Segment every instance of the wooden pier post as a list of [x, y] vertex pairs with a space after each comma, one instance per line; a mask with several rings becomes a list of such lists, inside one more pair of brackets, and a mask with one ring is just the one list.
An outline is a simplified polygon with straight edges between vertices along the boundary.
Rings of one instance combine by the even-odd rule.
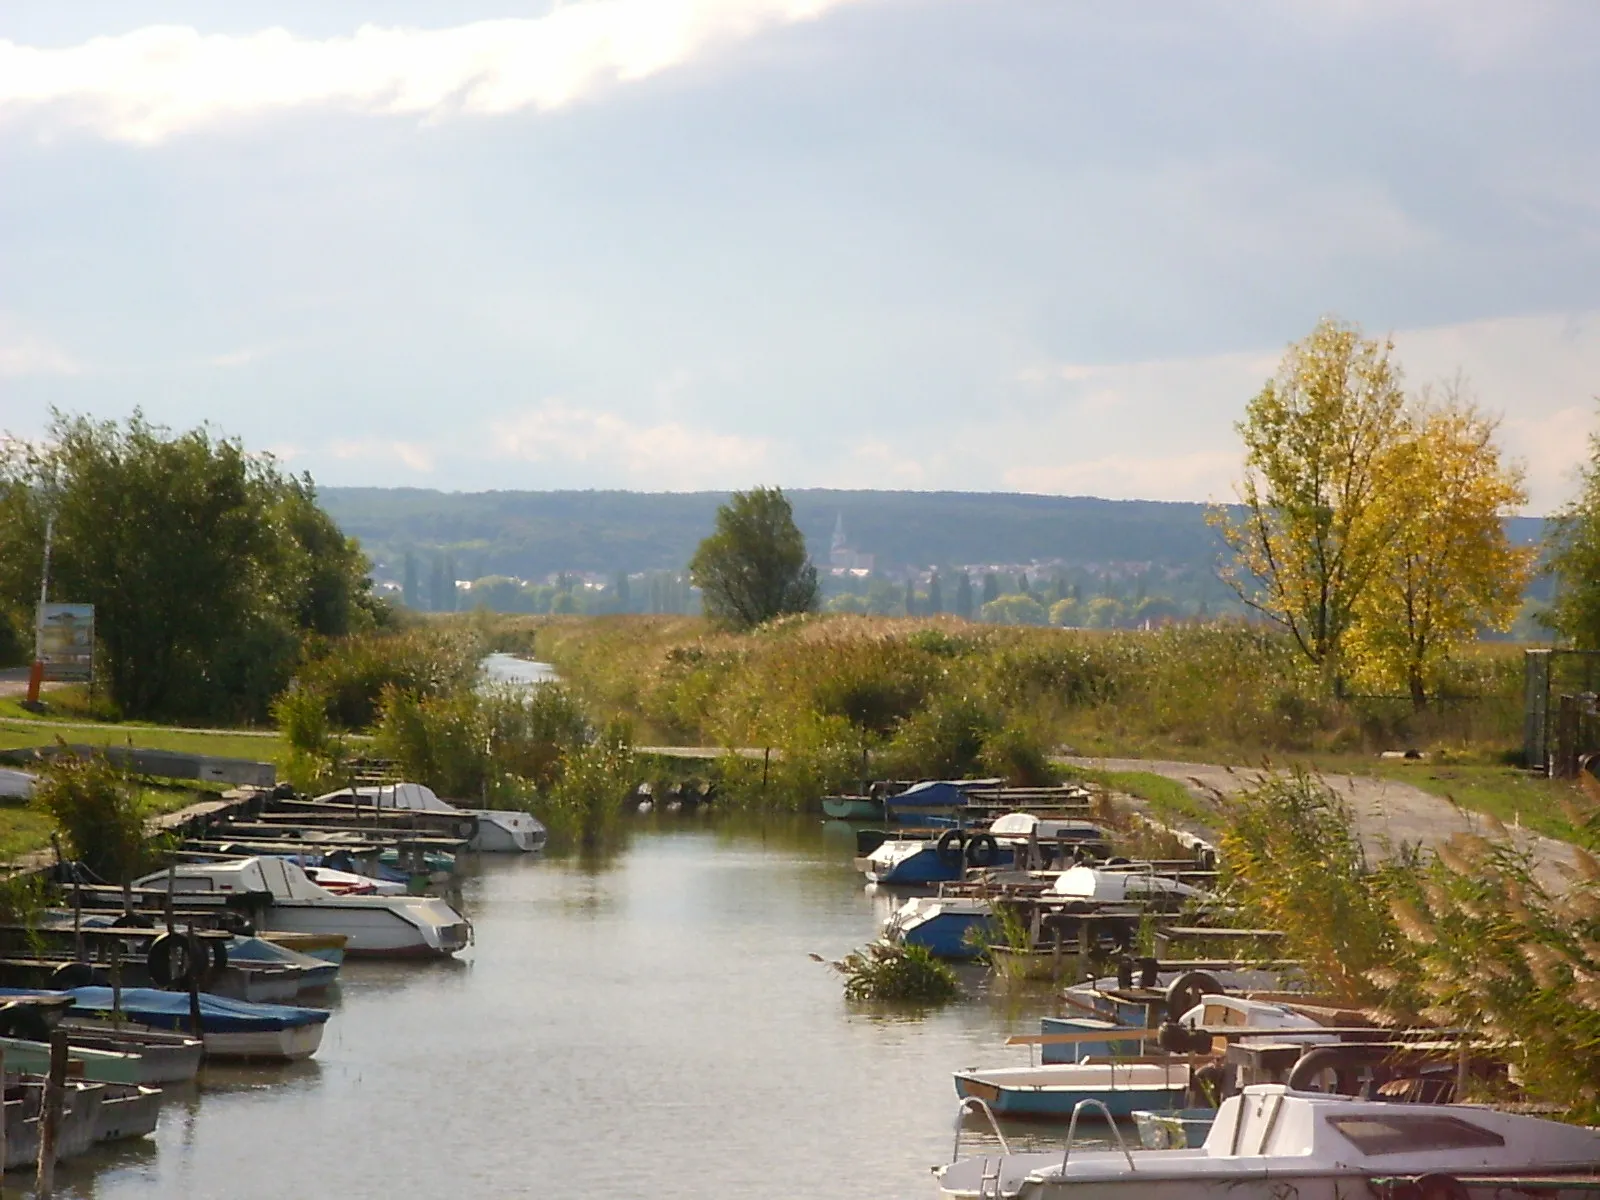
[[199, 993], [199, 986], [202, 963], [201, 955], [210, 953], [204, 948], [192, 924], [188, 927], [187, 944], [187, 957], [189, 961], [187, 976], [192, 1036], [203, 1041], [202, 1020]]
[[111, 940], [110, 976], [112, 996], [112, 1029], [119, 1028], [122, 1016], [121, 1010], [122, 974], [121, 969], [122, 947], [121, 938]]
[[68, 1041], [66, 1032], [58, 1030], [52, 1032], [49, 1070], [43, 1096], [37, 1165], [36, 1194], [41, 1200], [50, 1200], [54, 1191], [54, 1173], [60, 1125], [62, 1117], [68, 1059]]

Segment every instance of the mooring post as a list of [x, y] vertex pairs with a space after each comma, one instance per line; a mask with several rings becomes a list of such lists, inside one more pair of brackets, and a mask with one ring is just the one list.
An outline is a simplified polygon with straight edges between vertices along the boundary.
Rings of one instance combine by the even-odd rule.
[[112, 1024], [114, 1030], [121, 1025], [121, 996], [122, 988], [121, 969], [122, 943], [120, 938], [114, 938], [111, 943], [110, 977], [112, 996]]
[[166, 929], [169, 934], [175, 932], [174, 905], [175, 877], [175, 860], [169, 861], [167, 876], [167, 888], [165, 900], [165, 917]]
[[85, 950], [82, 929], [82, 905], [81, 880], [75, 866], [73, 874], [73, 924], [75, 961], [82, 963], [85, 959]]
[[65, 1031], [56, 1030], [51, 1033], [50, 1063], [43, 1096], [37, 1165], [36, 1194], [42, 1200], [51, 1200], [54, 1188], [54, 1173], [60, 1124], [62, 1117], [68, 1057], [68, 1040]]
[[201, 1009], [199, 995], [200, 974], [202, 969], [202, 955], [208, 955], [209, 951], [204, 949], [192, 923], [188, 928], [188, 967], [187, 976], [191, 1027], [193, 1037], [203, 1040]]

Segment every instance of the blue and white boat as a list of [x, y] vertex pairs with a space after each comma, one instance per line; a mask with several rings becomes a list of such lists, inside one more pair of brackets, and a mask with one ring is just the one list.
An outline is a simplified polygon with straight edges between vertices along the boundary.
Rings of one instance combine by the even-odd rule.
[[[207, 1057], [290, 1060], [308, 1058], [318, 1050], [329, 1011], [319, 1009], [238, 1001], [203, 993], [199, 997], [202, 1039]], [[145, 988], [123, 988], [119, 999], [124, 1026], [182, 1032], [191, 1030], [190, 996], [186, 993]], [[70, 997], [73, 1003], [67, 1014], [79, 1027], [110, 1026], [114, 993], [108, 987], [82, 987], [58, 993], [0, 989], [3, 995], [53, 995]]]
[[983, 1099], [998, 1116], [1069, 1118], [1080, 1101], [1093, 1100], [1103, 1104], [1113, 1118], [1130, 1118], [1135, 1110], [1174, 1109], [1183, 1106], [1191, 1078], [1186, 1059], [1169, 1062], [1085, 1063], [991, 1069], [975, 1069], [954, 1073], [955, 1088], [959, 1096]]
[[969, 791], [975, 788], [994, 788], [1003, 782], [998, 779], [975, 780], [927, 780], [916, 783], [902, 792], [884, 798], [883, 805], [886, 818], [901, 821], [934, 813], [949, 813], [967, 806], [970, 802]]
[[[961, 830], [952, 827], [938, 839], [888, 839], [866, 856], [865, 874], [869, 881], [885, 885], [922, 886], [959, 880], [963, 875], [968, 841]], [[995, 859], [982, 865], [999, 865], [1010, 862], [1009, 851], [997, 848], [993, 853]]]
[[297, 968], [296, 982], [301, 993], [323, 990], [337, 981], [341, 964], [299, 952], [258, 937], [240, 937], [230, 940], [227, 949], [229, 963], [277, 967]]
[[[1123, 1059], [1137, 1057], [1144, 1053], [1144, 1042], [1141, 1038], [1108, 1037], [1104, 1040], [1067, 1043], [1041, 1043], [1041, 1062], [1046, 1065], [1080, 1062], [1086, 1060]], [[1042, 1017], [1040, 1031], [1042, 1035], [1075, 1034], [1116, 1030], [1127, 1027], [1105, 1019], [1086, 1016]], [[1157, 1031], [1151, 1030], [1152, 1041]]]
[[908, 946], [922, 946], [937, 958], [965, 960], [981, 957], [997, 934], [997, 927], [989, 903], [980, 897], [913, 897], [896, 909], [884, 923], [882, 932], [888, 942]]

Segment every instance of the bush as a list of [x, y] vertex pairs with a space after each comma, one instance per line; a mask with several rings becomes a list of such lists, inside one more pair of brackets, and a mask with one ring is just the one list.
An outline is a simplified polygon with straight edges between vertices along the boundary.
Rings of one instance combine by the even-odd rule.
[[151, 863], [153, 855], [147, 840], [143, 809], [130, 782], [101, 756], [80, 757], [63, 749], [44, 766], [30, 803], [49, 815], [65, 843], [65, 851], [103, 879], [116, 883], [126, 882]]
[[564, 756], [560, 778], [535, 810], [555, 836], [571, 841], [587, 851], [597, 848], [618, 832], [623, 805], [635, 787], [637, 778], [630, 731], [624, 723], [614, 721], [590, 744], [569, 749]]
[[364, 731], [375, 723], [385, 689], [390, 687], [417, 697], [434, 697], [470, 685], [476, 678], [484, 647], [476, 629], [468, 624], [425, 626], [402, 631], [358, 635], [316, 644], [295, 677], [298, 686], [320, 697], [333, 728]]
[[846, 977], [845, 995], [848, 1000], [926, 1006], [941, 1005], [959, 997], [960, 989], [953, 970], [946, 964], [934, 958], [925, 947], [876, 942], [828, 965]]

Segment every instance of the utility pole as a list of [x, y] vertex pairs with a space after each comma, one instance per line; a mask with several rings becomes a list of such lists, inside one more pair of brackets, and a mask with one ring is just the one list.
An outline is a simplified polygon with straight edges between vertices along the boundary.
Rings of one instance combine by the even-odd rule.
[[35, 658], [30, 670], [26, 704], [30, 708], [38, 705], [44, 670], [44, 631], [43, 626], [44, 608], [48, 600], [54, 516], [54, 504], [46, 512], [46, 520], [40, 596], [35, 623]]

